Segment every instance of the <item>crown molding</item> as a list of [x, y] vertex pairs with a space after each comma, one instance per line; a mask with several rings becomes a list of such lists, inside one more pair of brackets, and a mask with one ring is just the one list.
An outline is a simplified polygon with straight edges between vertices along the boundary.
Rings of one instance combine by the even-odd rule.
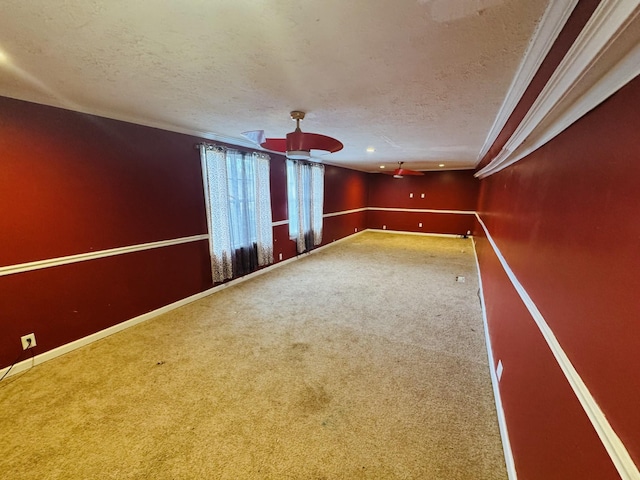
[[[493, 174], [513, 164], [549, 141], [630, 81], [640, 73], [639, 51], [637, 46], [633, 48], [608, 71], [599, 75], [587, 75], [597, 71], [598, 67], [612, 62], [612, 58], [616, 55], [624, 32], [632, 26], [640, 13], [640, 0], [603, 0], [516, 130], [506, 143], [500, 153], [484, 168], [477, 172], [474, 176], [482, 178]], [[571, 94], [578, 91], [585, 92], [575, 100], [571, 100]]]
[[519, 102], [557, 38], [577, 4], [579, 0], [562, 0], [550, 2], [529, 44], [522, 61], [514, 77], [504, 100], [477, 158], [476, 165], [482, 160], [492, 146]]

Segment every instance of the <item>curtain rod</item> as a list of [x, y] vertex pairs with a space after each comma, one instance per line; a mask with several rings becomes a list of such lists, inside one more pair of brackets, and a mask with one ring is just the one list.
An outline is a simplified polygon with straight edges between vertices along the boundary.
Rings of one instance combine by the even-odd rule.
[[220, 145], [204, 142], [199, 142], [201, 143], [196, 143], [194, 146], [195, 149], [200, 149], [201, 146], [204, 146], [206, 148], [216, 148], [227, 149], [227, 147], [222, 145]]
[[290, 161], [294, 163], [299, 163], [304, 165], [315, 166], [320, 166], [324, 167], [324, 164], [319, 161], [297, 159], [294, 159], [286, 158], [287, 161]]
[[236, 151], [242, 153], [256, 155], [263, 158], [270, 160], [271, 156], [266, 153], [252, 150], [249, 149], [245, 150], [241, 148], [233, 146], [229, 147], [224, 145], [214, 144], [205, 142], [195, 143], [194, 148], [198, 150], [203, 146], [207, 149], [213, 150], [218, 149], [222, 151]]

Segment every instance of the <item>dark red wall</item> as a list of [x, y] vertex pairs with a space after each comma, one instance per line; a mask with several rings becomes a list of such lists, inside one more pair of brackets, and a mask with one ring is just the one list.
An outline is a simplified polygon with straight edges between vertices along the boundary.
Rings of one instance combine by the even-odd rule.
[[[189, 136], [5, 98], [0, 98], [0, 233], [0, 267], [83, 253], [207, 233], [199, 155], [194, 146], [199, 139]], [[0, 367], [10, 364], [21, 350], [20, 336], [35, 332], [37, 343], [35, 353], [41, 353], [212, 287], [207, 240], [190, 243], [0, 277]]]
[[[0, 266], [5, 266], [203, 234], [207, 233], [199, 153], [194, 146], [204, 140], [200, 138], [6, 98], [0, 98], [0, 203], [6, 207], [0, 210]], [[47, 351], [212, 287], [207, 240], [198, 241], [0, 277], [0, 366], [8, 366], [22, 349], [18, 337], [33, 332], [37, 339], [36, 353]], [[374, 220], [383, 218], [389, 229], [438, 233], [464, 233], [468, 228], [466, 215], [386, 212], [379, 215], [366, 210], [366, 206], [473, 210], [478, 185], [469, 172], [433, 172], [423, 177], [398, 180], [385, 176], [364, 173], [326, 165], [323, 245], [376, 225]], [[272, 154], [271, 169], [273, 222], [287, 221], [286, 169], [284, 156]], [[296, 256], [295, 243], [289, 239], [287, 223], [274, 226], [274, 250], [276, 262]], [[428, 198], [410, 201], [404, 198], [409, 190], [426, 193]], [[422, 230], [414, 228], [415, 219], [425, 222]]]
[[[84, 253], [203, 234], [207, 232], [199, 152], [194, 146], [204, 140], [195, 137], [6, 98], [0, 97], [0, 206], [0, 267]], [[0, 277], [0, 368], [9, 365], [21, 351], [20, 336], [33, 332], [37, 341], [36, 354], [47, 351], [205, 290], [212, 287], [207, 239], [193, 242]], [[366, 203], [366, 174], [336, 167], [326, 167], [326, 213], [365, 207]], [[284, 156], [271, 155], [271, 184], [273, 220], [279, 222], [287, 219], [286, 172]], [[365, 228], [365, 212], [363, 212], [326, 218], [324, 244]], [[288, 238], [288, 224], [274, 226], [275, 260], [296, 256], [295, 243]]]
[[324, 209], [325, 215], [340, 212], [355, 210], [359, 211], [347, 214], [332, 216], [324, 217], [323, 238], [322, 245], [366, 229], [367, 213], [365, 209], [367, 204], [368, 174], [328, 165], [325, 168], [325, 192]]
[[199, 155], [193, 145], [200, 139], [145, 127], [4, 98], [0, 98], [0, 149], [1, 155], [0, 198], [4, 207], [0, 214], [0, 265], [9, 265], [43, 259], [206, 233], [207, 229], [203, 206], [203, 195]]
[[475, 212], [479, 183], [470, 169], [462, 171], [448, 171], [426, 172], [424, 176], [406, 176], [399, 180], [390, 175], [380, 174], [369, 174], [369, 181], [367, 226], [371, 228], [414, 232], [448, 234], [463, 234], [473, 229], [475, 222], [474, 215], [455, 213], [437, 213], [413, 211], [394, 211], [376, 210], [376, 208], [421, 210], [446, 210]]
[[[550, 326], [562, 347], [636, 463], [640, 463], [640, 410], [637, 405], [640, 394], [640, 337], [638, 323], [640, 316], [640, 275], [640, 218], [637, 213], [640, 202], [640, 138], [636, 132], [640, 121], [640, 82], [638, 78], [543, 147], [509, 168], [482, 180], [479, 212], [508, 263]], [[566, 391], [527, 311], [519, 306], [514, 292], [505, 281], [484, 241], [479, 239], [479, 257], [488, 306], [488, 317], [495, 359], [501, 358], [505, 364], [505, 378], [500, 387], [515, 454], [519, 478], [619, 478], [616, 473], [606, 472], [601, 450], [585, 430], [581, 416], [587, 417]], [[565, 462], [549, 462], [543, 475], [539, 471], [546, 458], [557, 458], [556, 438], [563, 438], [573, 446], [574, 455]], [[597, 474], [582, 471], [585, 464], [591, 465]], [[587, 463], [583, 455], [593, 456], [594, 460]]]
[[38, 343], [33, 353], [42, 353], [207, 289], [211, 286], [211, 273], [207, 259], [209, 251], [205, 240], [196, 242], [32, 271], [0, 277], [0, 323], [3, 334], [0, 340], [0, 365], [5, 366], [11, 363], [21, 350], [20, 336], [34, 332]]
[[611, 479], [619, 478], [609, 457], [543, 337], [506, 275], [486, 238], [481, 233], [474, 237], [478, 255], [481, 259], [481, 268], [488, 323], [494, 356], [493, 369], [501, 361], [504, 369], [499, 384], [502, 402], [517, 473], [519, 479], [580, 479], [584, 478]]

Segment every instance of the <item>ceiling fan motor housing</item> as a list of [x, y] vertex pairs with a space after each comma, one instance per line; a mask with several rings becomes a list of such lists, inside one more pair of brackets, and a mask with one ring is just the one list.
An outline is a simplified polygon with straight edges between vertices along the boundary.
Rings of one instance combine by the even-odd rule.
[[302, 132], [299, 126], [299, 121], [305, 118], [305, 112], [299, 111], [292, 111], [290, 114], [292, 119], [296, 121], [296, 129], [292, 132], [288, 133], [285, 138], [264, 138], [264, 131], [258, 131], [244, 132], [243, 134], [252, 141], [257, 142], [265, 149], [286, 153], [288, 158], [304, 160], [309, 159], [311, 150], [323, 150], [331, 153], [339, 151], [343, 148], [343, 144], [337, 139], [316, 133]]
[[286, 134], [287, 144], [287, 152], [300, 151], [307, 151], [311, 150], [305, 144], [305, 134], [299, 130]]

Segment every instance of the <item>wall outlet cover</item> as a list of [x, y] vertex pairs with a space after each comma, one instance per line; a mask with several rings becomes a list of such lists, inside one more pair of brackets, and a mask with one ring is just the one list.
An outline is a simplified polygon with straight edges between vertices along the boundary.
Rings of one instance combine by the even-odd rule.
[[21, 342], [23, 350], [28, 350], [26, 349], [32, 348], [36, 346], [36, 341], [34, 332], [29, 334], [21, 337]]

